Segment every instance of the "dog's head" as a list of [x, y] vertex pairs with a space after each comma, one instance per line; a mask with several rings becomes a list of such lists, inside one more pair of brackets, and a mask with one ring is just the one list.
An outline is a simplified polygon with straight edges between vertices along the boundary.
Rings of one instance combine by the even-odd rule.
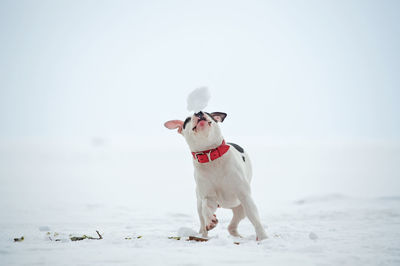
[[211, 149], [214, 148], [222, 143], [223, 139], [218, 123], [223, 122], [227, 115], [226, 113], [218, 112], [209, 113], [200, 111], [201, 112], [196, 113], [191, 116], [187, 117], [184, 121], [180, 120], [172, 120], [165, 122], [164, 126], [169, 129], [178, 129], [178, 133], [183, 135], [191, 150], [193, 152]]

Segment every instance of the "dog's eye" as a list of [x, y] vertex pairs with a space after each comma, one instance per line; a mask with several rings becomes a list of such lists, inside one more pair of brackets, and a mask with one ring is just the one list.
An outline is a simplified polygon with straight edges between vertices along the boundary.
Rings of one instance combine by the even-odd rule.
[[184, 130], [186, 126], [186, 125], [191, 119], [191, 117], [187, 117], [184, 122], [183, 127]]

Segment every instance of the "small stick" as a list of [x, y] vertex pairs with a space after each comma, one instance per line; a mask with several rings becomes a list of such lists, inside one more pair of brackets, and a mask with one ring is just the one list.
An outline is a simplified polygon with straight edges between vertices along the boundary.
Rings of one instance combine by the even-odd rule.
[[99, 239], [103, 239], [102, 235], [100, 234], [98, 230], [96, 230], [97, 235], [98, 233]]
[[177, 236], [173, 237], [175, 236], [172, 236], [168, 237], [168, 239], [172, 239], [179, 240], [182, 238], [178, 236], [176, 237]]
[[24, 236], [23, 236], [19, 238], [14, 238], [14, 242], [22, 242], [24, 240]]
[[96, 232], [98, 234], [99, 238], [92, 237], [90, 236], [84, 235], [81, 237], [77, 236], [79, 237], [70, 237], [70, 240], [73, 241], [78, 241], [86, 239], [96, 240], [100, 240], [103, 239], [103, 238], [97, 229]]
[[189, 236], [189, 239], [188, 237], [187, 241], [191, 241], [204, 242], [208, 241], [208, 239], [204, 238], [197, 237], [193, 236]]

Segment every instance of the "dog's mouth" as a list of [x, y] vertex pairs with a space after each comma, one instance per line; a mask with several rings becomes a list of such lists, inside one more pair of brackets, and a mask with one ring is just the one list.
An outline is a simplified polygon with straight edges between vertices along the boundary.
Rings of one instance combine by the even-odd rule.
[[197, 128], [198, 126], [203, 127], [208, 124], [210, 127], [211, 125], [211, 121], [208, 121], [206, 118], [202, 117], [198, 119], [197, 123], [192, 129], [193, 131], [197, 131]]

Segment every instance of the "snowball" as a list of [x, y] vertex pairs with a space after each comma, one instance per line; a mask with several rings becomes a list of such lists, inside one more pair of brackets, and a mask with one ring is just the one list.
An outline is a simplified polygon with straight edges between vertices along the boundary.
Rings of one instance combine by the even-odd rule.
[[46, 231], [51, 231], [49, 226], [40, 226], [38, 227], [39, 231], [43, 231], [41, 232]]
[[179, 227], [177, 234], [179, 235], [177, 236], [184, 237], [193, 236], [197, 235], [197, 232], [190, 228], [186, 227], [181, 227], [180, 229]]
[[209, 89], [206, 87], [201, 87], [194, 90], [188, 95], [187, 102], [187, 107], [188, 111], [198, 112], [202, 110], [207, 106], [211, 96]]
[[312, 240], [317, 240], [318, 238], [318, 237], [314, 232], [310, 232], [309, 234], [309, 238]]

